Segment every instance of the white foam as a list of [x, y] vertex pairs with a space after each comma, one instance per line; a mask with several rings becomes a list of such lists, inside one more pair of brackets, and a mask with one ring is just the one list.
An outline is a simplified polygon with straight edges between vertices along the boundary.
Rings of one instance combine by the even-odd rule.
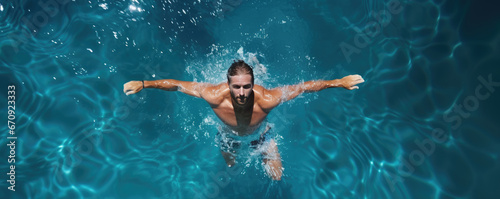
[[267, 67], [260, 63], [258, 59], [257, 60], [258, 53], [253, 53], [249, 52], [245, 53], [243, 47], [240, 47], [237, 51], [237, 59], [239, 59], [243, 60], [248, 64], [252, 66], [253, 66], [253, 70], [255, 78], [255, 83], [261, 85], [269, 80], [269, 76], [267, 73]]
[[129, 10], [132, 11], [136, 11], [137, 9], [138, 8], [134, 5], [129, 5]]
[[240, 47], [237, 51], [238, 55], [242, 58], [245, 56], [243, 54], [244, 50], [243, 52], [243, 47]]
[[108, 8], [106, 3], [103, 3], [98, 5], [105, 10], [109, 9]]

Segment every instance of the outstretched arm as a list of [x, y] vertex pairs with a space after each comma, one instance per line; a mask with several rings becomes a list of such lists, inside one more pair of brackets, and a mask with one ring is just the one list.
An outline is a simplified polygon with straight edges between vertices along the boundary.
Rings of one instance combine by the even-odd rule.
[[145, 88], [155, 88], [164, 90], [169, 91], [180, 91], [187, 94], [192, 96], [201, 98], [201, 93], [203, 89], [207, 87], [207, 84], [194, 82], [182, 81], [171, 79], [162, 79], [164, 80], [144, 81], [131, 81], [124, 84], [124, 93], [128, 95], [137, 93], [138, 92]]
[[202, 98], [212, 105], [216, 105], [222, 101], [221, 95], [223, 88], [222, 84], [216, 85], [205, 83], [192, 82], [175, 80], [176, 79], [162, 79], [164, 80], [144, 81], [130, 81], [124, 84], [124, 93], [128, 95], [137, 93], [138, 92], [145, 88], [155, 88], [164, 90], [169, 91], [179, 91], [184, 93], [195, 97]]
[[360, 89], [356, 85], [365, 81], [360, 75], [350, 75], [344, 77], [340, 79], [330, 80], [318, 80], [308, 81], [300, 84], [281, 87], [276, 88], [269, 90], [264, 90], [264, 94], [263, 107], [271, 109], [277, 106], [281, 103], [293, 99], [302, 93], [313, 92], [317, 92], [324, 89], [329, 88], [341, 87], [349, 90]]
[[356, 85], [365, 81], [360, 75], [349, 75], [341, 79], [329, 80], [318, 80], [308, 81], [300, 84], [287, 86], [279, 88], [277, 88], [283, 92], [281, 97], [283, 101], [287, 101], [293, 99], [302, 93], [317, 92], [324, 89], [329, 88], [341, 87], [349, 90], [360, 89]]

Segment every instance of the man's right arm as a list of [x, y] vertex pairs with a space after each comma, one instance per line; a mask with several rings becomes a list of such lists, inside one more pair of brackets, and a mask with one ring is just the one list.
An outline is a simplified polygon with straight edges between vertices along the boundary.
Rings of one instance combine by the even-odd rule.
[[169, 91], [179, 91], [192, 96], [205, 99], [208, 103], [213, 104], [218, 102], [218, 95], [220, 92], [219, 90], [221, 86], [207, 83], [201, 83], [195, 82], [183, 81], [172, 79], [162, 79], [164, 80], [144, 81], [131, 81], [124, 84], [124, 93], [128, 95], [137, 93], [138, 92], [145, 88], [155, 88], [164, 90]]

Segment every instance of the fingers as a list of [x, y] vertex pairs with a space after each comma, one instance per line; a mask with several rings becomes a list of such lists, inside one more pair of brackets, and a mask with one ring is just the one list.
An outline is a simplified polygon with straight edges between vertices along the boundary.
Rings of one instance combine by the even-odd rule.
[[360, 78], [362, 79], [355, 80], [356, 85], [357, 84], [365, 82], [364, 81], [364, 79]]
[[351, 79], [353, 84], [355, 85], [356, 84], [363, 83], [364, 81], [364, 79], [359, 75], [351, 75]]
[[131, 94], [135, 94], [137, 92], [132, 91], [128, 91], [124, 93], [127, 95], [127, 96]]
[[355, 81], [365, 82], [364, 81], [364, 79], [359, 75], [352, 75], [352, 79]]
[[126, 82], [123, 86], [123, 92], [126, 93]]
[[355, 74], [357, 75], [352, 75], [346, 76], [346, 78], [352, 81], [359, 81], [364, 82], [364, 78], [363, 80], [362, 76]]
[[124, 92], [127, 96], [133, 94], [134, 94], [140, 91], [141, 90], [137, 90], [127, 89], [128, 90], [124, 90]]
[[359, 89], [359, 87], [357, 86], [352, 86], [348, 88], [348, 90], [352, 90]]

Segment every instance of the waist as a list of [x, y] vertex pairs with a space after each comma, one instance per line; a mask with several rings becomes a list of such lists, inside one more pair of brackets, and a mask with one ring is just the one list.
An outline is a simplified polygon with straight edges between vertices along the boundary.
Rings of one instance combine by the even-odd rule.
[[228, 126], [219, 128], [219, 133], [225, 137], [230, 137], [236, 140], [243, 140], [241, 141], [247, 140], [252, 141], [258, 139], [268, 133], [271, 128], [270, 126], [266, 124], [262, 124], [262, 125], [257, 126], [252, 129], [249, 129], [249, 131], [245, 132], [236, 131], [229, 127]]

